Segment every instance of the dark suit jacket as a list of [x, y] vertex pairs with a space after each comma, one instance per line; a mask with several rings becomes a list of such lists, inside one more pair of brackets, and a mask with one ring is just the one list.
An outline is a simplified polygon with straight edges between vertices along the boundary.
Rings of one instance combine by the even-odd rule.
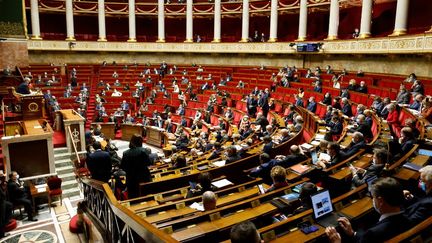
[[344, 151], [346, 158], [347, 158], [353, 155], [358, 152], [358, 151], [366, 146], [365, 140], [360, 142], [356, 143], [351, 142], [350, 144]]
[[418, 224], [429, 217], [432, 216], [432, 193], [430, 192], [427, 196], [421, 199], [412, 205], [408, 207], [405, 211], [405, 214], [408, 218], [412, 225], [416, 225]]
[[297, 101], [296, 99], [295, 105], [298, 106], [304, 107], [304, 103], [302, 99], [298, 99]]
[[407, 217], [403, 214], [397, 214], [399, 215], [394, 215], [386, 218], [378, 222], [373, 226], [363, 233], [357, 233], [355, 237], [355, 242], [365, 243], [378, 242], [383, 242], [405, 231], [410, 228], [411, 224], [409, 222]]
[[402, 156], [409, 152], [413, 147], [416, 144], [416, 140], [414, 139], [410, 139], [412, 140], [405, 141], [405, 142], [401, 144], [401, 151], [400, 153]]
[[22, 82], [17, 88], [16, 92], [22, 94], [30, 94], [30, 91], [28, 86], [26, 82]]
[[371, 128], [368, 124], [364, 123], [362, 125], [361, 123], [358, 127], [351, 130], [353, 133], [354, 131], [361, 132], [364, 136], [366, 138], [372, 138], [373, 136], [371, 129]]
[[92, 175], [93, 179], [101, 181], [106, 182], [111, 178], [111, 173], [112, 167], [111, 158], [108, 152], [98, 150], [93, 153], [89, 153], [87, 156], [86, 164]]
[[342, 108], [342, 110], [343, 114], [349, 117], [352, 117], [353, 116], [351, 106], [350, 104], [345, 104]]
[[263, 149], [263, 153], [265, 153], [270, 154], [272, 150], [273, 146], [274, 145], [272, 141], [270, 141], [270, 142], [264, 145]]
[[148, 167], [151, 163], [149, 157], [142, 146], [137, 148], [133, 148], [126, 150], [123, 154], [121, 165], [121, 169], [123, 169], [126, 173], [126, 182], [128, 189], [131, 198], [135, 196], [139, 196], [139, 182], [147, 182], [151, 181], [151, 175]]
[[281, 166], [285, 168], [291, 167], [292, 166], [303, 161], [307, 160], [307, 158], [306, 156], [302, 154], [297, 154], [299, 155], [290, 155], [286, 156], [285, 160], [284, 160], [277, 162], [277, 165]]
[[27, 193], [25, 189], [25, 188], [20, 187], [17, 183], [11, 180], [9, 180], [7, 184], [7, 191], [9, 195], [10, 200], [13, 202], [16, 200], [20, 199], [24, 199], [27, 198]]
[[314, 113], [315, 113], [317, 108], [317, 104], [316, 102], [312, 102], [308, 104], [307, 109], [308, 110]]
[[267, 119], [263, 116], [261, 117], [257, 120], [256, 119], [255, 124], [259, 125], [261, 126], [261, 130], [263, 130], [263, 132], [266, 128], [266, 127], [269, 123]]
[[354, 186], [359, 186], [363, 184], [367, 181], [368, 178], [371, 178], [375, 176], [380, 177], [381, 173], [384, 168], [384, 164], [378, 164], [376, 165], [371, 165], [366, 169], [366, 173], [358, 175], [354, 177], [353, 176], [352, 182]]

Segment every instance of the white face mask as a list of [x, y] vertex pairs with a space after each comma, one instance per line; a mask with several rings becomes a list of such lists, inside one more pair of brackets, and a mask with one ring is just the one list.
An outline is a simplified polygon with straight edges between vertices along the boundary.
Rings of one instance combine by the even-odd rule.
[[19, 174], [17, 174], [16, 177], [17, 181], [19, 178]]
[[377, 163], [376, 164], [376, 160], [377, 159], [373, 158], [372, 163], [372, 165], [376, 165]]
[[376, 202], [375, 204], [375, 199], [373, 199], [373, 206], [377, 213], [378, 212], [380, 215], [380, 212], [378, 208], [377, 207]]

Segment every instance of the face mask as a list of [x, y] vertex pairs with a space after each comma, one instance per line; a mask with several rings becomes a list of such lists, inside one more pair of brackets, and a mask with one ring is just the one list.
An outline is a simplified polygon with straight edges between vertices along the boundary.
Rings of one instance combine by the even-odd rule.
[[376, 160], [377, 159], [373, 158], [372, 163], [372, 165], [376, 165]]
[[425, 192], [426, 192], [426, 183], [422, 181], [418, 183], [420, 184], [418, 185], [421, 190]]
[[17, 173], [16, 179], [17, 177], [17, 181], [19, 179], [19, 175]]
[[376, 205], [375, 200], [374, 198], [373, 201], [373, 206], [376, 211], [376, 212], [380, 213], [380, 212]]

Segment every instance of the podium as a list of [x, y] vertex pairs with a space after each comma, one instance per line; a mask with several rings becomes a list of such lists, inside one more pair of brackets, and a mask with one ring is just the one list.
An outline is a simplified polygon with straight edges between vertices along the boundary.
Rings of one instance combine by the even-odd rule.
[[147, 138], [146, 143], [160, 148], [162, 145], [164, 133], [164, 129], [159, 128], [154, 126], [147, 126], [146, 129], [146, 134]]
[[144, 129], [143, 125], [133, 124], [123, 124], [125, 123], [121, 124], [122, 138], [122, 140], [129, 141], [134, 134], [144, 135], [143, 134]]
[[69, 154], [74, 152], [73, 145], [74, 142], [78, 153], [79, 152], [86, 152], [85, 143], [85, 132], [84, 127], [85, 123], [85, 119], [75, 111], [71, 109], [66, 110], [61, 110], [56, 113], [61, 116], [60, 122], [63, 124], [57, 124], [57, 126], [64, 127], [66, 138], [66, 142]]
[[21, 109], [22, 109], [23, 120], [27, 120], [38, 119], [43, 118], [44, 114], [44, 99], [43, 95], [24, 95], [26, 96], [21, 96], [22, 105]]
[[42, 120], [31, 120], [15, 122], [5, 122], [5, 136], [1, 138], [3, 153], [6, 164], [6, 174], [8, 174], [12, 171], [16, 171], [23, 176], [23, 179], [32, 179], [50, 176], [56, 174], [55, 167], [53, 147], [53, 131], [50, 126], [45, 120], [41, 119]]

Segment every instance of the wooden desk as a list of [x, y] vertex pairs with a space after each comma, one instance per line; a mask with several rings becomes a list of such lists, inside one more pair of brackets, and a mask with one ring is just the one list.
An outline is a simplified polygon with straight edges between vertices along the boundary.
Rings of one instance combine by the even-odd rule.
[[160, 148], [161, 146], [162, 148], [163, 136], [164, 130], [157, 127], [151, 126], [147, 126], [146, 129], [146, 136], [147, 138], [146, 143]]
[[95, 126], [100, 125], [101, 127], [101, 133], [103, 133], [105, 137], [113, 139], [115, 138], [115, 123], [113, 122], [109, 122], [105, 123], [93, 123], [90, 125], [97, 127]]
[[[61, 110], [56, 113], [56, 117], [59, 117], [59, 121], [57, 125], [57, 130], [63, 127], [66, 137], [66, 142], [68, 149], [68, 153], [73, 153], [73, 143], [75, 143], [77, 151], [85, 151], [85, 131], [84, 127], [85, 119], [74, 110], [70, 109], [66, 110]], [[72, 136], [69, 133], [69, 129], [71, 130]]]
[[[399, 179], [407, 181], [410, 180], [418, 180], [420, 173], [416, 171], [402, 167], [394, 176]], [[418, 155], [412, 159], [411, 162], [412, 163], [424, 167], [422, 166], [426, 165], [430, 157], [425, 155]]]
[[271, 242], [276, 242], [280, 243], [291, 242], [295, 241], [298, 242], [308, 242], [313, 241], [319, 237], [325, 234], [325, 228], [321, 226], [316, 224], [315, 226], [317, 226], [319, 230], [309, 234], [304, 234], [302, 231], [298, 229], [274, 240], [270, 241]]
[[45, 197], [47, 198], [49, 211], [50, 211], [51, 207], [50, 203], [49, 190], [48, 186], [46, 184], [42, 185], [44, 186], [43, 190], [42, 187], [41, 187], [38, 192], [38, 188], [36, 188], [36, 186], [31, 183], [30, 184], [29, 186], [32, 199], [33, 210], [34, 214], [36, 211], [35, 198], [40, 197]]
[[352, 204], [348, 206], [339, 211], [350, 219], [353, 219], [358, 218], [362, 216], [371, 211], [373, 207], [371, 198], [367, 196], [365, 196]]
[[138, 134], [142, 136], [143, 134], [144, 129], [143, 125], [133, 124], [121, 124], [122, 138], [122, 140], [129, 141], [134, 134]]
[[245, 210], [211, 222], [206, 222], [198, 224], [196, 226], [179, 231], [173, 233], [171, 236], [177, 240], [183, 241], [204, 235], [205, 234], [218, 230], [231, 227], [233, 225], [241, 222], [255, 218], [263, 214], [269, 214], [276, 211], [278, 209], [270, 203], [265, 203], [267, 204], [262, 204], [254, 208], [250, 208]]
[[[364, 169], [368, 167], [369, 166], [372, 159], [372, 155], [370, 154], [365, 154], [367, 155], [363, 155], [359, 160], [353, 162], [352, 165], [355, 167], [362, 168]], [[351, 171], [349, 167], [344, 167], [340, 169], [340, 170], [333, 174], [328, 177], [330, 177], [337, 180], [342, 180], [350, 176], [351, 175]]]

